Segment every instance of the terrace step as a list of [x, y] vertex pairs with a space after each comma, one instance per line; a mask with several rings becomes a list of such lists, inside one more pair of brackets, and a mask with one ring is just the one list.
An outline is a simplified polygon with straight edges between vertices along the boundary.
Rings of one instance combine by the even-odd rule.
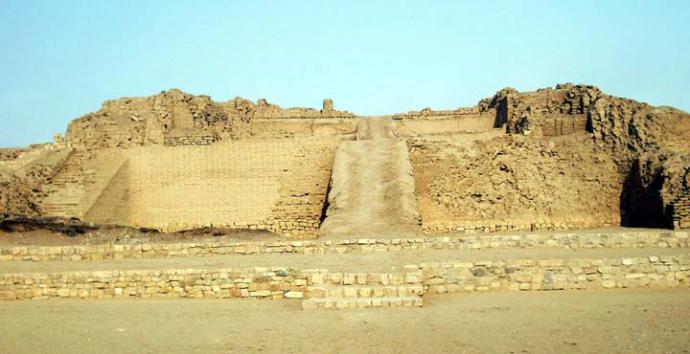
[[411, 285], [369, 286], [311, 286], [307, 288], [307, 297], [314, 299], [315, 298], [367, 298], [390, 297], [399, 297], [422, 296], [424, 292], [424, 286], [421, 284], [415, 284]]
[[302, 308], [305, 310], [320, 309], [346, 309], [379, 307], [383, 308], [392, 307], [419, 307], [423, 306], [423, 299], [419, 296], [396, 296], [392, 297], [377, 297], [355, 298], [330, 297], [322, 298], [313, 298], [302, 301]]

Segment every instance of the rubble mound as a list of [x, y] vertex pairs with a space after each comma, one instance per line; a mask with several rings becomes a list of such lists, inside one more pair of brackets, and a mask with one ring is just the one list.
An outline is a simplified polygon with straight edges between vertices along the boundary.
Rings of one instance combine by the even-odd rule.
[[[679, 222], [678, 210], [684, 210], [682, 203], [690, 190], [690, 144], [690, 114], [670, 107], [656, 107], [629, 99], [606, 95], [594, 86], [564, 84], [532, 92], [520, 92], [511, 88], [502, 89], [492, 97], [481, 100], [477, 106], [463, 110], [434, 112], [425, 111], [400, 117], [400, 131], [413, 137], [409, 140], [423, 215], [431, 227], [439, 231], [474, 229], [489, 230], [542, 227], [551, 228], [566, 228], [609, 225], [671, 227]], [[437, 133], [433, 135], [405, 131], [413, 120], [418, 132], [440, 131], [429, 126], [452, 114], [456, 128], [449, 134]]]
[[36, 216], [40, 215], [40, 208], [36, 200], [36, 195], [25, 180], [17, 176], [11, 171], [0, 166], [0, 211], [4, 210], [13, 212], [28, 216]]
[[74, 120], [69, 124], [66, 135], [66, 141], [70, 146], [91, 148], [126, 147], [161, 144], [176, 145], [181, 142], [193, 145], [207, 145], [223, 139], [237, 139], [249, 135], [252, 121], [261, 119], [328, 118], [353, 118], [354, 114], [333, 110], [331, 101], [324, 103], [325, 110], [318, 110], [306, 108], [291, 108], [285, 109], [269, 103], [264, 99], [259, 99], [256, 104], [240, 97], [224, 102], [215, 102], [209, 96], [188, 94], [178, 89], [173, 89], [148, 97], [128, 97], [104, 102], [100, 110]]

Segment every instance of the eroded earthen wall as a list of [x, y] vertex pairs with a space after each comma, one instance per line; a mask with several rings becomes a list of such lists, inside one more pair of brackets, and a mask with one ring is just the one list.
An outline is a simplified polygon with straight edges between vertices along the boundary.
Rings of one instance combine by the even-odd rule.
[[475, 133], [491, 131], [494, 127], [496, 114], [493, 112], [458, 115], [456, 116], [423, 116], [411, 118], [404, 117], [394, 120], [394, 128], [399, 136], [404, 137], [426, 135], [452, 134], [465, 133]]
[[[455, 111], [424, 111], [398, 116], [397, 130], [407, 138], [415, 170], [421, 214], [425, 228], [431, 231], [561, 228], [575, 228], [610, 225], [653, 227], [682, 227], [686, 208], [684, 196], [690, 191], [690, 149], [687, 140], [690, 135], [690, 117], [684, 112], [665, 107], [655, 107], [632, 100], [605, 95], [593, 86], [565, 84], [532, 92], [522, 93], [510, 88], [499, 91], [494, 97], [480, 101], [478, 106], [450, 119], [444, 119], [442, 114], [451, 114]], [[459, 129], [465, 116], [471, 118], [477, 111], [494, 117], [494, 134]]]
[[590, 141], [583, 137], [579, 139], [565, 137], [539, 142], [520, 137], [489, 137], [485, 140], [467, 141], [463, 135], [444, 139], [428, 140], [420, 139], [409, 142], [421, 217], [424, 229], [431, 232], [560, 229], [619, 225], [620, 221], [620, 197], [622, 180], [615, 164], [607, 154], [593, 152]]
[[289, 138], [318, 137], [339, 136], [346, 139], [353, 138], [357, 130], [357, 121], [354, 119], [305, 119], [259, 119], [253, 120], [249, 127], [249, 131], [248, 135], [254, 138], [272, 139], [279, 138]]
[[214, 102], [209, 96], [189, 94], [176, 89], [172, 89], [147, 97], [128, 97], [104, 102], [100, 110], [83, 116], [70, 122], [66, 135], [66, 142], [70, 147], [87, 149], [124, 148], [152, 145], [207, 145], [217, 141], [247, 138], [257, 135], [263, 138], [277, 138], [350, 134], [354, 123], [347, 123], [355, 117], [352, 113], [334, 110], [331, 105], [322, 110], [306, 108], [282, 108], [260, 99], [256, 104], [240, 97], [224, 102]]
[[241, 229], [267, 230], [294, 237], [312, 237], [319, 225], [336, 143], [329, 140], [296, 140], [224, 142], [208, 146], [143, 147], [124, 150], [127, 161], [117, 169], [107, 187], [103, 188], [85, 217], [87, 221], [171, 230], [180, 230], [211, 226]]

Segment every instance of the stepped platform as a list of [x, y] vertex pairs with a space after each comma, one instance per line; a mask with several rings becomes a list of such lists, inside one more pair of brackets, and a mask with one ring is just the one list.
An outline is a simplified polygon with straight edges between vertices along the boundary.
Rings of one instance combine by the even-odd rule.
[[171, 298], [210, 299], [247, 298], [300, 300], [304, 309], [343, 309], [387, 307], [420, 307], [429, 294], [511, 291], [584, 290], [627, 288], [690, 288], [690, 248], [688, 231], [636, 229], [611, 229], [568, 232], [548, 232], [431, 237], [330, 239], [291, 241], [272, 239], [247, 241], [229, 238], [166, 242], [162, 239], [133, 238], [126, 241], [83, 245], [73, 244], [58, 246], [20, 246], [7, 243], [0, 247], [0, 299], [9, 300], [59, 298]]
[[399, 297], [394, 297], [348, 298], [333, 297], [327, 298], [319, 298], [304, 300], [301, 307], [306, 310], [317, 309], [349, 309], [358, 308], [381, 307], [420, 307], [424, 304], [422, 298], [418, 296], [409, 296]]
[[[418, 307], [419, 301], [409, 301], [409, 297], [458, 292], [563, 290], [629, 288], [673, 288], [690, 286], [690, 251], [687, 247], [665, 248], [563, 249], [413, 250], [408, 251], [334, 254], [267, 254], [172, 258], [130, 259], [103, 261], [59, 261], [43, 262], [5, 261], [0, 269], [0, 298], [8, 300], [58, 297], [63, 298], [223, 298], [326, 299], [305, 302], [306, 308], [326, 308], [335, 303], [334, 308], [377, 307], [380, 299], [390, 306], [401, 304]], [[383, 298], [393, 298], [393, 305]], [[397, 292], [391, 293], [389, 287], [394, 287]]]

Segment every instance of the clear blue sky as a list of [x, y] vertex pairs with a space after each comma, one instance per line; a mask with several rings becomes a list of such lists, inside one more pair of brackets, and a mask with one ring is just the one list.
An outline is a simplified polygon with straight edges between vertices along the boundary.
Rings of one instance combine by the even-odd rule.
[[562, 82], [591, 83], [610, 93], [662, 105], [672, 105], [690, 112], [690, 1], [562, 1], [277, 1], [57, 1], [0, 0], [0, 146], [17, 146], [50, 140], [55, 132], [64, 132], [68, 120], [98, 109], [103, 100], [124, 96], [143, 96], [176, 87], [195, 94], [208, 94], [218, 101], [240, 96], [254, 100], [263, 97], [279, 105], [319, 107], [324, 96], [334, 98], [336, 107], [360, 114], [381, 114], [425, 108], [452, 108], [470, 105], [504, 87], [532, 90]]

